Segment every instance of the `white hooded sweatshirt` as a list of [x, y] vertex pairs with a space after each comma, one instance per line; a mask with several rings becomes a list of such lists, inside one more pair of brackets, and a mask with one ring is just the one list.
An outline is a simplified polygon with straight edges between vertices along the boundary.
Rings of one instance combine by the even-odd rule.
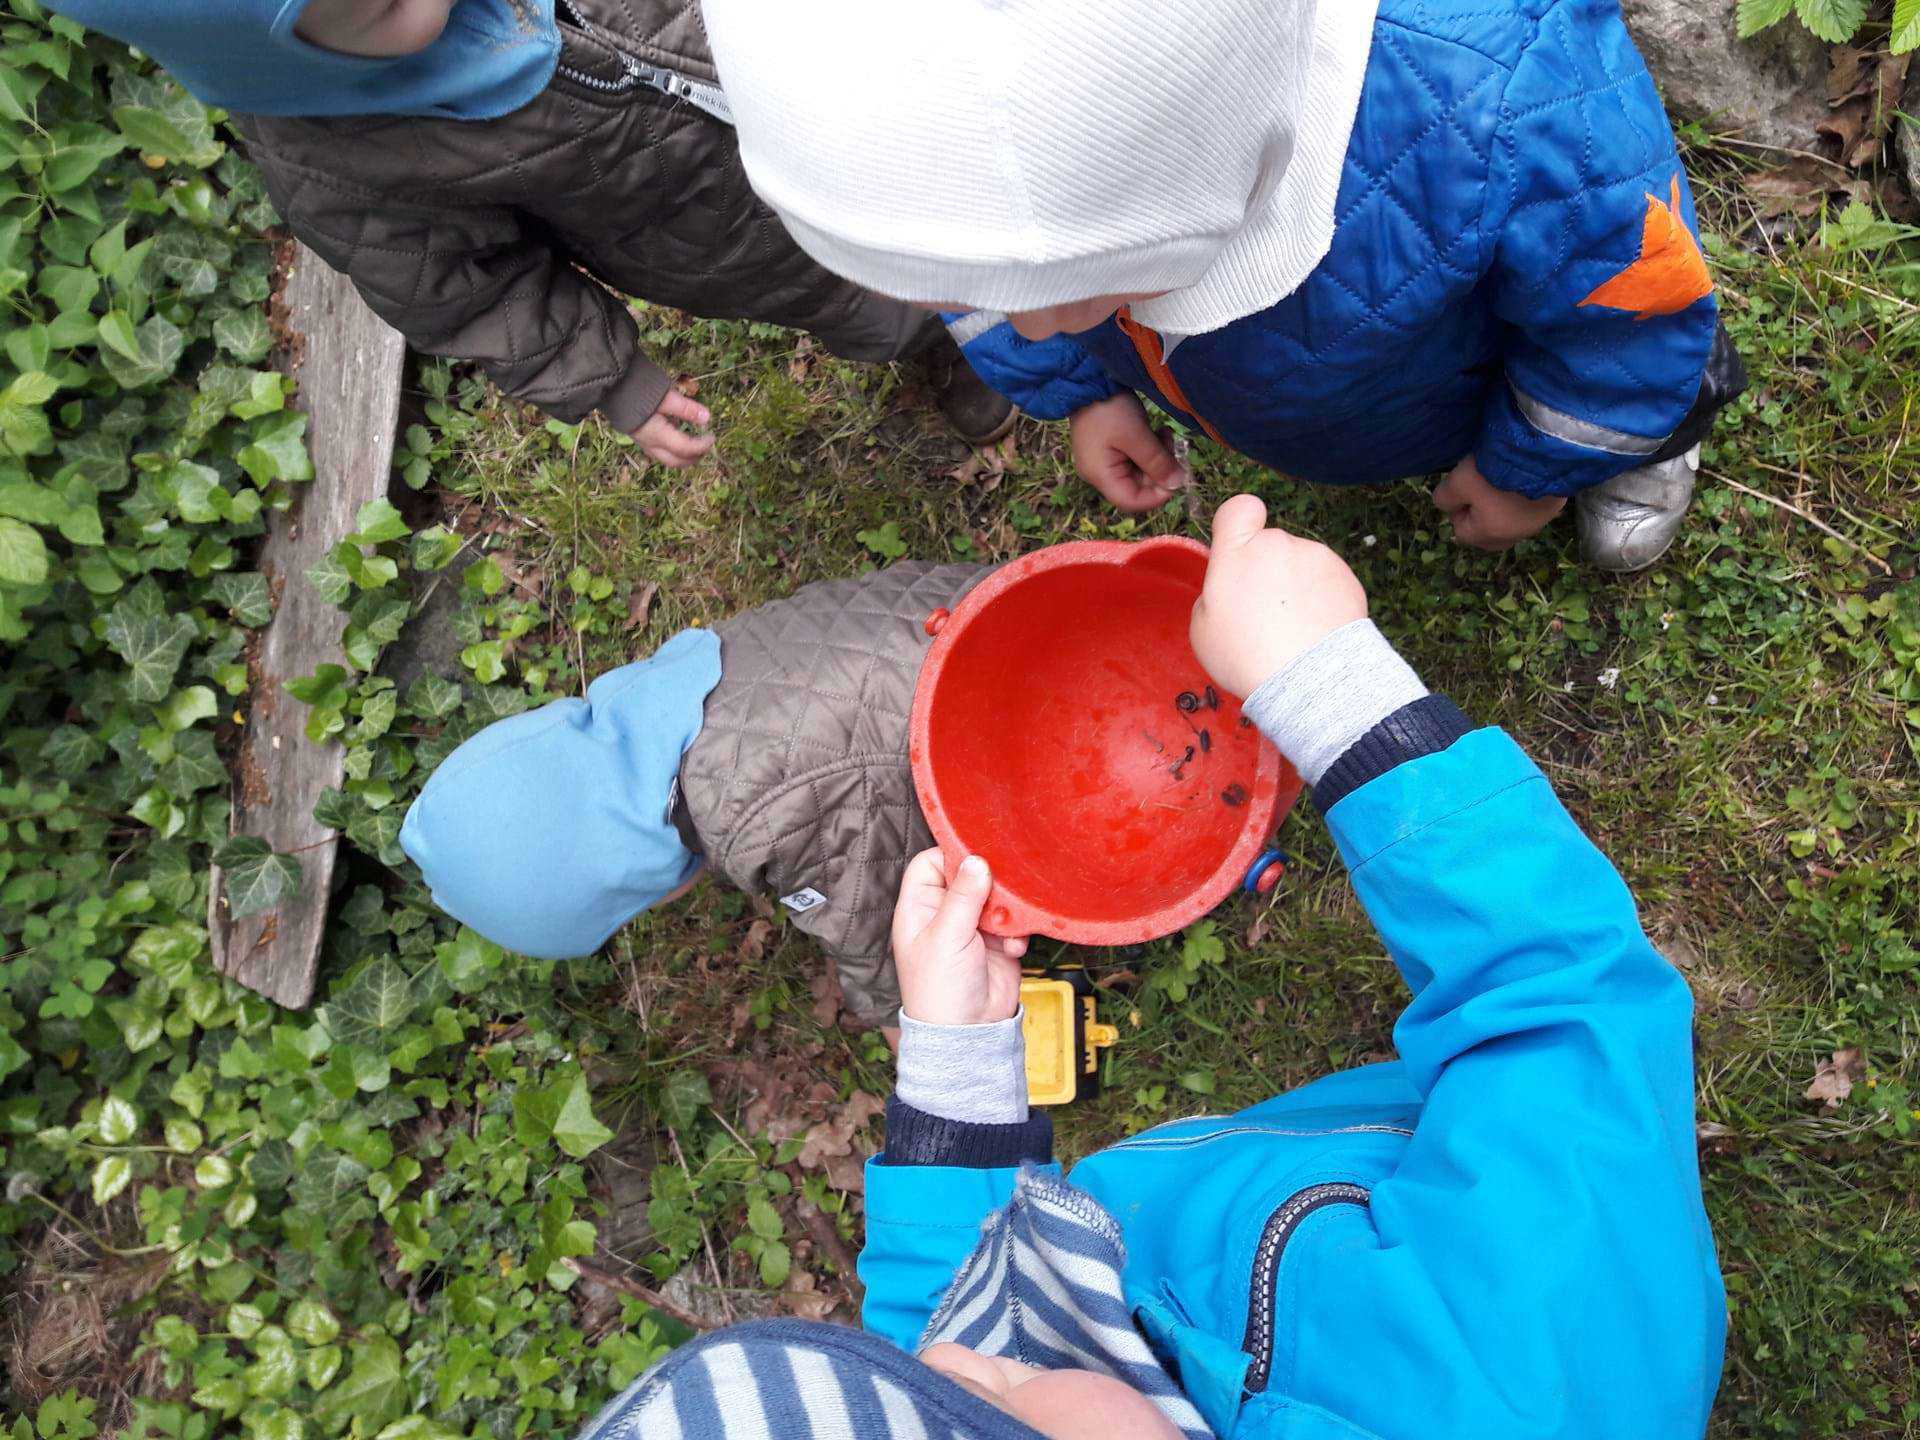
[[1368, 60], [1378, 0], [703, 0], [706, 25], [752, 183], [815, 260], [853, 281], [895, 298], [996, 311], [1028, 310], [1106, 295], [1167, 293], [1132, 305], [1134, 318], [1163, 332], [1201, 334], [1268, 307], [1298, 287], [1331, 247], [1335, 200]]

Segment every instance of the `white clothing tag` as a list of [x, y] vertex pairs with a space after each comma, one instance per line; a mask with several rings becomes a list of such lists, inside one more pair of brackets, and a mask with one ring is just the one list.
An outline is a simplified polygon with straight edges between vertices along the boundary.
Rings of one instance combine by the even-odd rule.
[[815, 889], [808, 887], [787, 895], [780, 897], [780, 903], [791, 911], [797, 914], [804, 914], [826, 903], [827, 897]]

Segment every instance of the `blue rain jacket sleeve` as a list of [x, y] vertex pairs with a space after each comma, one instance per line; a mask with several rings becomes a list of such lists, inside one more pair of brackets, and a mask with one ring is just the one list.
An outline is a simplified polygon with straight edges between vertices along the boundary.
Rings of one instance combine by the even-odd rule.
[[944, 315], [949, 331], [978, 375], [1032, 417], [1044, 420], [1060, 420], [1084, 407], [1122, 392], [1126, 387], [1113, 379], [1103, 365], [1070, 336], [1058, 335], [1037, 343], [1020, 337], [1005, 318], [985, 311]]
[[[866, 1165], [866, 1240], [857, 1265], [865, 1290], [862, 1325], [911, 1353], [959, 1270], [980, 1242], [982, 1223], [1011, 1200], [1019, 1167], [978, 1169], [950, 1166], [889, 1165], [879, 1156]], [[1040, 1171], [1058, 1175], [1058, 1165], [1039, 1167]]]
[[[1332, 806], [1327, 817], [1359, 894], [1415, 996], [1395, 1029], [1399, 1052], [1424, 1108], [1396, 1169], [1374, 1183], [1370, 1207], [1332, 1206], [1296, 1235], [1281, 1270], [1280, 1323], [1268, 1404], [1318, 1406], [1378, 1434], [1506, 1435], [1701, 1435], [1717, 1384], [1726, 1311], [1695, 1161], [1689, 988], [1646, 939], [1625, 884], [1558, 802], [1544, 776], [1503, 732], [1484, 729], [1377, 778]], [[1600, 1396], [1604, 1414], [1581, 1414]]]
[[1490, 173], [1485, 221], [1494, 240], [1494, 263], [1486, 282], [1492, 309], [1506, 328], [1505, 375], [1491, 386], [1475, 450], [1479, 468], [1492, 485], [1532, 497], [1568, 495], [1647, 463], [1688, 414], [1698, 396], [1716, 325], [1716, 301], [1687, 280], [1689, 268], [1648, 252], [1650, 205], [1669, 215], [1677, 183], [1685, 234], [1670, 237], [1681, 248], [1696, 244], [1699, 231], [1691, 196], [1657, 89], [1611, 0], [1562, 0], [1549, 8], [1506, 85]]

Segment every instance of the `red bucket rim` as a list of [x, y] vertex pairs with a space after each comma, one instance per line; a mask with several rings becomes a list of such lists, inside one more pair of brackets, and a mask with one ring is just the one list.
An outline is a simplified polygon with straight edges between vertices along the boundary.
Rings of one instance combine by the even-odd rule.
[[[1042, 935], [1079, 945], [1112, 946], [1142, 943], [1178, 932], [1218, 907], [1243, 882], [1251, 865], [1268, 849], [1268, 839], [1302, 792], [1301, 780], [1275, 747], [1263, 736], [1251, 796], [1237, 812], [1243, 816], [1240, 832], [1220, 865], [1182, 899], [1122, 920], [1094, 920], [1062, 915], [996, 877], [982, 921], [984, 932], [1005, 936]], [[1083, 565], [1133, 565], [1173, 551], [1206, 557], [1209, 547], [1186, 537], [1167, 536], [1138, 541], [1071, 541], [1032, 552], [996, 569], [959, 602], [939, 627], [919, 673], [911, 716], [910, 738], [912, 774], [921, 808], [950, 868], [972, 853], [957, 834], [940, 791], [931, 753], [930, 736], [933, 702], [955, 646], [975, 617], [1016, 585], [1051, 571]]]

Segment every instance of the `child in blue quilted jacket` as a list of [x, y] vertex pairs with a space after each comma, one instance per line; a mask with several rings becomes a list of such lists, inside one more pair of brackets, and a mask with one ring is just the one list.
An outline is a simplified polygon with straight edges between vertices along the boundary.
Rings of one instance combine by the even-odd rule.
[[1608, 570], [1641, 569], [1670, 546], [1692, 495], [1699, 438], [1744, 380], [1717, 317], [1691, 199], [1661, 101], [1613, 0], [1221, 0], [1171, 7], [1152, 0], [840, 5], [830, 26], [810, 7], [704, 0], [708, 28], [754, 186], [824, 266], [882, 293], [946, 308], [974, 366], [1034, 416], [1070, 418], [1080, 472], [1122, 509], [1152, 509], [1187, 479], [1138, 397], [1279, 471], [1320, 482], [1373, 484], [1446, 470], [1434, 496], [1463, 542], [1499, 550], [1537, 532], [1573, 500], [1586, 554]]
[[1703, 1434], [1720, 1373], [1727, 1311], [1696, 1168], [1688, 985], [1647, 941], [1623, 881], [1562, 808], [1545, 777], [1501, 730], [1475, 728], [1446, 698], [1430, 694], [1368, 619], [1362, 587], [1332, 551], [1268, 528], [1256, 498], [1223, 505], [1192, 637], [1201, 661], [1309, 781], [1361, 899], [1412, 993], [1395, 1031], [1398, 1060], [1334, 1074], [1232, 1116], [1177, 1120], [1120, 1141], [1059, 1174], [1045, 1116], [1028, 1114], [1018, 1004], [1019, 960], [978, 930], [992, 877], [980, 856], [949, 872], [936, 849], [908, 866], [893, 924], [904, 1026], [884, 1152], [867, 1167], [864, 1332], [788, 1321], [732, 1327], [679, 1351], [605, 1411], [587, 1440], [817, 1440], [965, 1436], [972, 1440], [1150, 1440], [1471, 1437], [1475, 1440], [1686, 1440]]

